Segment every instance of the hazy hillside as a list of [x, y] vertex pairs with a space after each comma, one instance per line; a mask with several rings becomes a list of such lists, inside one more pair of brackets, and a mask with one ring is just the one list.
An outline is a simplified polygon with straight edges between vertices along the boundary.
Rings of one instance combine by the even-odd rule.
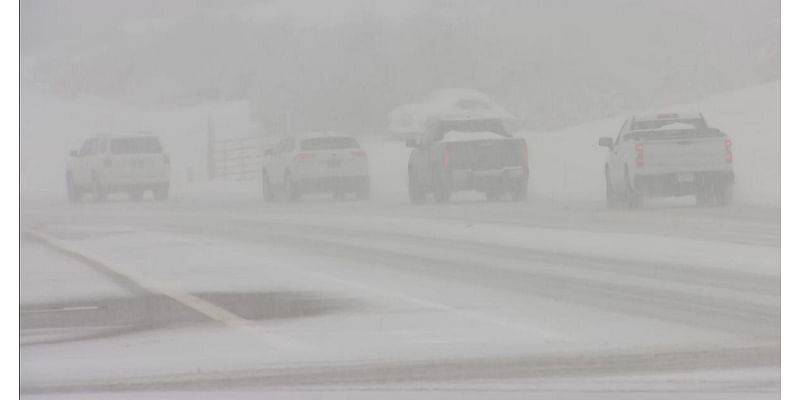
[[[711, 126], [718, 128], [727, 133], [733, 142], [734, 170], [736, 175], [735, 198], [736, 202], [775, 205], [780, 205], [780, 80], [732, 92], [723, 93], [695, 102], [664, 107], [660, 110], [702, 112]], [[628, 115], [622, 115], [552, 132], [527, 135], [531, 151], [532, 184], [539, 195], [560, 198], [577, 198], [603, 201], [605, 192], [603, 169], [607, 150], [597, 146], [597, 140], [604, 136], [614, 136]], [[655, 111], [642, 109], [636, 112], [646, 112]]]
[[[66, 98], [87, 94], [147, 108], [168, 108], [242, 99], [251, 103], [251, 118], [261, 124], [264, 131], [275, 131], [279, 116], [290, 111], [295, 129], [341, 129], [363, 134], [385, 130], [387, 111], [441, 87], [471, 87], [484, 91], [521, 117], [526, 127], [539, 130], [571, 125], [634, 109], [678, 103], [779, 78], [779, 3], [775, 1], [633, 1], [629, 0], [585, 1], [502, 1], [488, 7], [477, 1], [412, 1], [401, 17], [388, 18], [384, 9], [396, 3], [384, 1], [350, 0], [330, 9], [313, 2], [185, 2], [126, 4], [136, 9], [127, 20], [110, 11], [106, 20], [100, 19], [108, 5], [92, 2], [92, 25], [70, 31], [59, 18], [23, 17], [23, 44], [34, 43], [24, 49], [24, 89], [36, 85]], [[56, 10], [63, 13], [71, 9], [61, 4]], [[79, 24], [82, 16], [66, 14]], [[53, 26], [49, 37], [44, 22]]]
[[[188, 169], [192, 169], [197, 179], [205, 180], [206, 123], [209, 116], [214, 116], [217, 134], [221, 137], [240, 136], [258, 128], [248, 121], [249, 107], [246, 101], [221, 102], [200, 106], [182, 106], [169, 111], [155, 110], [144, 111], [123, 103], [109, 103], [95, 97], [82, 97], [70, 102], [46, 92], [33, 91], [23, 96], [22, 178], [24, 192], [38, 191], [63, 192], [64, 160], [69, 149], [77, 147], [88, 134], [112, 131], [150, 130], [160, 135], [173, 158], [173, 182], [178, 191], [183, 190]], [[694, 102], [665, 107], [661, 110], [686, 110], [703, 112], [710, 124], [723, 130], [734, 140], [736, 183], [735, 202], [780, 205], [780, 80], [743, 89], [719, 94]], [[578, 199], [601, 202], [604, 198], [603, 165], [607, 151], [597, 146], [597, 138], [614, 135], [628, 114], [620, 115], [558, 130], [535, 133], [520, 133], [528, 140], [531, 158], [531, 181], [533, 196], [560, 199]], [[395, 199], [406, 199], [406, 169], [409, 150], [400, 141], [389, 141], [381, 137], [363, 141], [371, 154], [378, 155], [370, 158], [376, 196]], [[258, 193], [257, 182], [251, 182], [243, 189]], [[641, 108], [638, 112], [652, 111]]]

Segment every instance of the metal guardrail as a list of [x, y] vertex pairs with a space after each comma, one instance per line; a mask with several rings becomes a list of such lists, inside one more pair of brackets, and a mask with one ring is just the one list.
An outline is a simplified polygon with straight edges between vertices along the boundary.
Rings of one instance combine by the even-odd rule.
[[208, 171], [209, 179], [216, 180], [236, 180], [241, 181], [258, 179], [260, 176], [264, 150], [270, 145], [270, 137], [254, 136], [219, 140], [215, 139], [213, 132], [209, 132], [208, 143]]

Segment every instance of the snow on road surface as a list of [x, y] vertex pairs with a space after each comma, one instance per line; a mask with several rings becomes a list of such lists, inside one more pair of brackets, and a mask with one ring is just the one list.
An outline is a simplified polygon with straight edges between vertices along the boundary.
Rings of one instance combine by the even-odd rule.
[[[296, 204], [263, 203], [257, 182], [189, 183], [176, 179], [170, 201], [129, 203], [122, 195], [104, 203], [65, 204], [61, 190], [58, 146], [85, 133], [75, 130], [85, 116], [63, 125], [66, 133], [56, 145], [39, 146], [54, 121], [82, 114], [79, 108], [25, 125], [23, 152], [46, 147], [23, 164], [21, 343], [21, 384], [24, 395], [87, 398], [127, 398], [196, 397], [199, 390], [235, 388], [230, 397], [322, 398], [405, 398], [536, 397], [675, 398], [775, 398], [780, 397], [780, 221], [777, 103], [774, 98], [779, 81], [707, 99], [699, 105], [711, 124], [728, 133], [734, 140], [737, 193], [731, 208], [696, 208], [690, 199], [652, 200], [640, 211], [606, 210], [603, 201], [603, 150], [595, 146], [598, 136], [613, 136], [624, 118], [603, 120], [550, 133], [524, 133], [531, 151], [532, 199], [525, 202], [486, 202], [480, 194], [460, 193], [448, 205], [409, 206], [405, 185], [408, 150], [400, 141], [364, 140], [373, 173], [371, 201], [336, 200], [314, 195]], [[167, 143], [180, 143], [201, 130], [204, 118], [189, 118], [172, 114]], [[178, 146], [173, 159], [178, 172], [192, 165], [203, 146]], [[238, 120], [241, 112], [232, 104], [219, 122]], [[104, 123], [113, 123], [114, 107], [103, 107]]]
[[[438, 388], [465, 382], [521, 382], [526, 389], [545, 387], [557, 392], [557, 382], [608, 382], [644, 373], [643, 386], [706, 392], [730, 391], [731, 381], [745, 393], [775, 395], [779, 386], [779, 253], [777, 216], [759, 209], [668, 209], [619, 218], [617, 212], [578, 202], [571, 210], [547, 202], [458, 204], [426, 207], [399, 206], [391, 200], [364, 202], [315, 199], [296, 205], [266, 204], [244, 192], [223, 200], [191, 193], [167, 203], [130, 203], [123, 201], [77, 206], [33, 201], [23, 213], [27, 252], [32, 260], [49, 260], [75, 271], [71, 284], [87, 294], [84, 299], [61, 295], [61, 306], [90, 303], [114, 309], [118, 297], [145, 299], [167, 295], [178, 302], [150, 303], [150, 307], [181, 308], [157, 321], [117, 321], [131, 329], [82, 341], [69, 338], [22, 346], [22, 386], [25, 393], [113, 390], [187, 389], [228, 385], [259, 388], [337, 384], [346, 387], [406, 382]], [[232, 326], [192, 311], [192, 304], [182, 304], [187, 296], [199, 298], [241, 318], [245, 326]], [[719, 231], [751, 231], [746, 235], [726, 236], [713, 229], [699, 235], [690, 221], [706, 226], [717, 220]], [[23, 264], [23, 287], [36, 287], [42, 272]], [[114, 276], [126, 282], [129, 292], [115, 294], [104, 289]], [[495, 209], [505, 207], [539, 208], [540, 213], [504, 215]], [[36, 308], [45, 300], [34, 292], [30, 298], [23, 294], [23, 307]], [[107, 267], [117, 275], [83, 265], [74, 253]], [[700, 376], [711, 375], [701, 389], [692, 384]], [[688, 373], [682, 380], [668, 377], [674, 373]], [[68, 326], [81, 321], [63, 318]], [[39, 235], [52, 240], [44, 246]]]

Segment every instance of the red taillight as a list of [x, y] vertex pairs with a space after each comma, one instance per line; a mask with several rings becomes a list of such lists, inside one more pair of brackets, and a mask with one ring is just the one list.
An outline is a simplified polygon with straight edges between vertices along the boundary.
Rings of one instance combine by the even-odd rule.
[[309, 160], [314, 158], [314, 154], [312, 153], [298, 153], [295, 158], [297, 160]]
[[644, 146], [642, 143], [638, 143], [635, 145], [636, 155], [636, 167], [639, 168], [643, 168], [644, 166]]
[[732, 151], [732, 142], [730, 139], [726, 139], [725, 142], [725, 160], [727, 163], [731, 163], [733, 158]]
[[448, 168], [450, 160], [449, 159], [449, 154], [447, 150], [446, 149], [443, 153], [443, 164], [444, 168]]
[[527, 163], [528, 161], [529, 156], [527, 142], [523, 142], [523, 161]]
[[352, 151], [352, 155], [355, 157], [365, 157], [367, 156], [366, 152], [362, 149], [357, 149], [359, 150], [354, 150]]

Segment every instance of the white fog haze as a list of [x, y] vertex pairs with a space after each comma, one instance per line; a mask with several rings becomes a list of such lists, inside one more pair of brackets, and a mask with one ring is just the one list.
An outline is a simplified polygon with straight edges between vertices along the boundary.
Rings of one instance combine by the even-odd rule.
[[22, 0], [20, 5], [20, 395], [32, 398], [433, 398], [772, 399], [781, 397], [780, 271], [781, 189], [780, 184], [781, 4], [772, 0], [295, 0]]

